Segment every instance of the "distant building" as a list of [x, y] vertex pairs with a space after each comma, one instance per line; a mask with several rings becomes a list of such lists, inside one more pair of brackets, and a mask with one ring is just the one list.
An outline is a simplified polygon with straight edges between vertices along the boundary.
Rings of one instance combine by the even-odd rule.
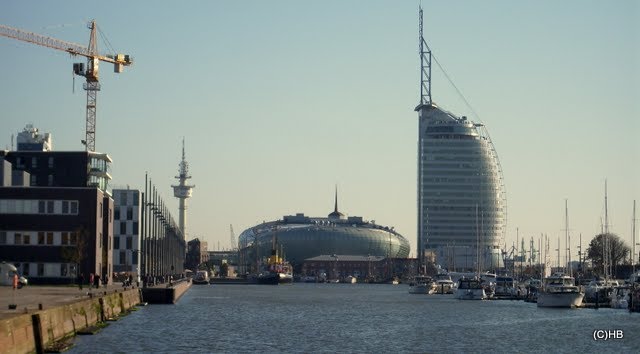
[[141, 274], [141, 208], [142, 192], [134, 189], [113, 189], [114, 209], [114, 225], [113, 248], [113, 270], [117, 273], [129, 273], [135, 278]]
[[321, 255], [303, 260], [300, 273], [295, 277], [312, 277], [318, 280], [339, 280], [341, 281], [350, 276], [355, 277], [358, 282], [376, 282], [388, 280], [395, 277], [408, 279], [417, 273], [417, 260], [408, 258], [387, 258], [380, 256], [370, 256], [338, 255], [334, 254], [332, 255]]
[[185, 265], [185, 269], [190, 269], [195, 271], [201, 263], [205, 263], [209, 261], [209, 254], [207, 250], [207, 242], [201, 241], [197, 238], [196, 238], [187, 242], [187, 251]]
[[366, 221], [361, 217], [347, 216], [338, 211], [337, 198], [337, 193], [334, 210], [326, 217], [310, 217], [300, 213], [283, 217], [283, 219], [257, 225], [242, 232], [239, 237], [239, 267], [242, 274], [255, 272], [258, 263], [270, 255], [273, 245], [277, 243], [278, 250], [294, 267], [294, 271], [299, 273], [303, 262], [312, 257], [329, 254], [342, 254], [354, 256], [376, 256], [388, 258], [407, 258], [410, 252], [410, 245], [407, 239], [397, 232], [391, 227], [378, 225], [373, 221]]
[[506, 196], [501, 167], [496, 150], [483, 123], [471, 121], [464, 116], [458, 116], [439, 107], [431, 99], [431, 51], [424, 40], [422, 32], [422, 9], [420, 9], [420, 49], [421, 73], [420, 102], [415, 109], [419, 118], [418, 145], [418, 258], [424, 262], [427, 252], [436, 252], [437, 261], [442, 267], [450, 269], [494, 269], [503, 267], [500, 246], [506, 233]]

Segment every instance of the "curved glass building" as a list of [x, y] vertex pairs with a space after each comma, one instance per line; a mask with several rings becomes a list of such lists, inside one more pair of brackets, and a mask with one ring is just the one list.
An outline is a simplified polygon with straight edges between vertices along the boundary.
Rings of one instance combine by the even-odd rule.
[[506, 232], [506, 197], [501, 167], [493, 144], [483, 124], [470, 121], [465, 116], [459, 117], [436, 106], [431, 99], [431, 51], [423, 37], [422, 8], [419, 13], [419, 29], [421, 72], [420, 103], [415, 109], [419, 115], [418, 158], [418, 253], [421, 263], [425, 265], [427, 256], [435, 256], [435, 262], [450, 270], [487, 270], [503, 267], [500, 246]]
[[336, 209], [326, 217], [309, 217], [301, 213], [283, 217], [283, 219], [259, 224], [242, 232], [239, 237], [240, 265], [240, 272], [252, 272], [260, 261], [270, 255], [273, 242], [277, 241], [279, 251], [296, 268], [300, 266], [304, 260], [321, 255], [335, 255], [380, 256], [394, 258], [407, 258], [410, 252], [410, 245], [407, 239], [389, 227], [381, 226], [365, 220], [361, 217], [347, 217], [338, 211], [336, 202]]
[[419, 118], [418, 221], [419, 247], [423, 252], [435, 251], [440, 265], [449, 269], [493, 269], [503, 266], [499, 247], [506, 231], [506, 201], [501, 170], [497, 155], [492, 143], [483, 125], [445, 111], [433, 104], [418, 107]]

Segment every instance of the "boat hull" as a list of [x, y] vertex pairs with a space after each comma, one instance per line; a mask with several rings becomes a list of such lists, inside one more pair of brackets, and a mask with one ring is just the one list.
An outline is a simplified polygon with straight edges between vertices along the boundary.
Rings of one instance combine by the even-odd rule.
[[284, 273], [268, 273], [266, 274], [262, 274], [257, 277], [257, 284], [266, 285], [291, 284], [293, 281], [292, 275]]
[[457, 289], [455, 295], [457, 299], [464, 300], [483, 300], [487, 299], [487, 296], [484, 290], [485, 289], [479, 288], [481, 289]]
[[582, 305], [582, 301], [584, 297], [584, 293], [575, 292], [557, 293], [553, 293], [539, 292], [537, 300], [537, 306], [540, 307], [569, 308], [579, 307]]

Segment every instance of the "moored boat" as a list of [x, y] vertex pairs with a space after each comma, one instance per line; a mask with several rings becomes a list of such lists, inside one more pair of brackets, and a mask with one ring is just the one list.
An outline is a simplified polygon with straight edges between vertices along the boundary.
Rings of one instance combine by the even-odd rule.
[[208, 272], [204, 270], [199, 270], [193, 278], [192, 281], [193, 284], [201, 284], [199, 285], [205, 284], [209, 284], [210, 278]]
[[543, 285], [538, 294], [537, 301], [537, 307], [549, 307], [568, 308], [581, 307], [584, 294], [579, 287], [575, 285], [575, 279], [562, 273], [554, 273], [553, 275], [544, 279]]
[[423, 275], [417, 275], [410, 284], [409, 293], [414, 294], [432, 294], [435, 290], [435, 283], [431, 277]]
[[433, 293], [440, 294], [453, 294], [456, 286], [452, 279], [450, 275], [445, 273], [440, 273], [435, 276], [435, 292]]
[[612, 296], [610, 304], [611, 308], [618, 309], [629, 309], [629, 301], [631, 298], [631, 287], [627, 285], [622, 285], [624, 286], [619, 286], [615, 287]]
[[482, 284], [481, 280], [476, 277], [470, 278], [462, 277], [458, 282], [458, 286], [455, 293], [456, 298], [462, 300], [485, 300], [487, 297], [484, 286]]

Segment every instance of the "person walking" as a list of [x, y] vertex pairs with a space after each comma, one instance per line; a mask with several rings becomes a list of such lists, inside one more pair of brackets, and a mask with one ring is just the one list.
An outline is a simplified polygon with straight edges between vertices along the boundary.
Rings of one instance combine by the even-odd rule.
[[83, 288], [84, 277], [82, 273], [79, 273], [78, 276], [78, 280], [77, 278], [79, 289], [80, 290], [84, 289]]

